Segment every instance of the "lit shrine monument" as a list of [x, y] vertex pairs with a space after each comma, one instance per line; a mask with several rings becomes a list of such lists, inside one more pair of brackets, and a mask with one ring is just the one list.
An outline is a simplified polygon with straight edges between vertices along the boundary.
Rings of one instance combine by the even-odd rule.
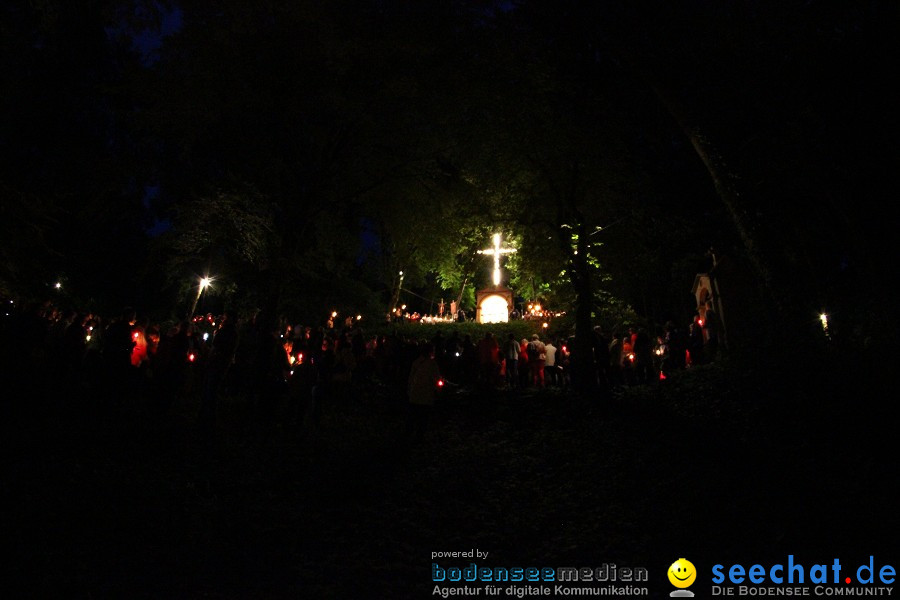
[[502, 255], [517, 252], [514, 248], [501, 248], [501, 234], [493, 234], [493, 248], [477, 251], [481, 254], [493, 256], [494, 265], [493, 270], [493, 286], [476, 291], [476, 321], [480, 323], [493, 323], [508, 322], [510, 312], [514, 307], [513, 291], [501, 285], [501, 278], [500, 259]]

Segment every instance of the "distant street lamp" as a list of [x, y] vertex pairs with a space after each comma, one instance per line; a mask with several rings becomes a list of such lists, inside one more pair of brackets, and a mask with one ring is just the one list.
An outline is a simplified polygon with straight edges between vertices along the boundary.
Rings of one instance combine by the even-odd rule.
[[397, 284], [392, 293], [389, 306], [389, 315], [396, 313], [396, 306], [399, 301], [400, 293], [401, 292], [404, 278], [404, 271], [400, 270], [398, 274]]
[[824, 333], [827, 338], [831, 337], [829, 329], [829, 316], [824, 312], [819, 315], [819, 319], [821, 323]]
[[208, 276], [205, 276], [200, 279], [197, 294], [193, 302], [190, 314], [192, 318], [195, 313], [198, 302], [203, 292], [206, 288], [210, 287], [212, 279]]

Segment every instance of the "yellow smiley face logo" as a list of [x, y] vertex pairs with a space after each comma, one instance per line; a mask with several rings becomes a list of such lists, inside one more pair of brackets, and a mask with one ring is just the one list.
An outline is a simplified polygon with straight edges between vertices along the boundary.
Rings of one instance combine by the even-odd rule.
[[696, 570], [693, 564], [684, 558], [680, 558], [670, 566], [668, 573], [668, 577], [673, 586], [680, 588], [687, 588], [696, 580]]

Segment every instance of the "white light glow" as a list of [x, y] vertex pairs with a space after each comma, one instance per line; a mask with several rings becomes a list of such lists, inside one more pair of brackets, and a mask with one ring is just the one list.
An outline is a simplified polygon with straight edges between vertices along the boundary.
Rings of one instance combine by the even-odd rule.
[[508, 312], [508, 305], [506, 300], [503, 296], [497, 295], [489, 295], [483, 299], [480, 308], [480, 323], [503, 323], [508, 322], [509, 315]]

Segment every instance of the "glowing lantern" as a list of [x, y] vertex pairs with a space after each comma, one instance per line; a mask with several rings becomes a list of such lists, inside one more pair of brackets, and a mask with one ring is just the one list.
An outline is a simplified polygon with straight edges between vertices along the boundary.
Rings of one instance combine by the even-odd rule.
[[208, 341], [209, 337], [209, 333], [205, 331], [202, 337], [204, 341]]
[[444, 387], [445, 383], [443, 379], [439, 379], [436, 384], [438, 388], [440, 388]]
[[635, 356], [633, 353], [629, 353], [627, 356], [628, 359], [633, 363], [635, 360]]
[[662, 381], [666, 380], [667, 378], [664, 372], [660, 371], [659, 376], [659, 380]]
[[549, 324], [545, 322], [544, 322], [542, 326], [545, 329], [549, 327]]
[[337, 317], [338, 314], [337, 311], [333, 311], [331, 314], [332, 319], [333, 318]]
[[194, 362], [196, 358], [196, 355], [192, 352], [188, 354], [188, 358], [187, 356], [189, 362]]

